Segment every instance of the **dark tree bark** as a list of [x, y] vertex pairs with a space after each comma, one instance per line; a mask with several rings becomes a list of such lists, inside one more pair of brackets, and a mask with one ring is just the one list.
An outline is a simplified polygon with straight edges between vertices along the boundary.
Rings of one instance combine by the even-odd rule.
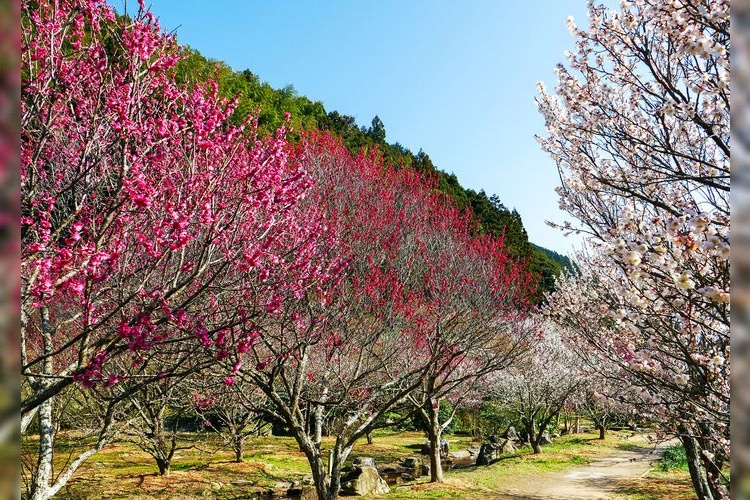
[[705, 470], [701, 466], [701, 458], [698, 443], [694, 437], [682, 435], [680, 439], [685, 449], [688, 467], [693, 485], [699, 500], [714, 500], [708, 480], [705, 474]]

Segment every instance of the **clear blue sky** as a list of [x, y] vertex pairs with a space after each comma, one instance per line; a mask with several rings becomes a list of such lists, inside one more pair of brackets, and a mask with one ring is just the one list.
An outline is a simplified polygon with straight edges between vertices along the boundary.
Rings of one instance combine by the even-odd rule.
[[[470, 0], [380, 0], [376, 2], [341, 1], [181, 1], [153, 0], [151, 8], [166, 30], [176, 30], [179, 41], [199, 50], [203, 55], [226, 62], [236, 70], [249, 69], [276, 88], [292, 83], [300, 95], [323, 102], [327, 111], [335, 110], [355, 117], [360, 125], [369, 125], [376, 113], [384, 122], [389, 142], [398, 142], [416, 152], [422, 147], [439, 169], [455, 173], [464, 187], [498, 194], [507, 207], [519, 210], [531, 241], [565, 254], [571, 250], [574, 240], [545, 225], [544, 220], [563, 221], [567, 216], [558, 210], [554, 188], [559, 182], [555, 165], [534, 140], [534, 133], [543, 133], [543, 121], [534, 104], [537, 80], [554, 87], [554, 65], [564, 61], [564, 51], [573, 48], [573, 39], [564, 26], [567, 15], [573, 15], [579, 25], [586, 26], [586, 0]], [[130, 9], [137, 7], [136, 1], [129, 1]]]

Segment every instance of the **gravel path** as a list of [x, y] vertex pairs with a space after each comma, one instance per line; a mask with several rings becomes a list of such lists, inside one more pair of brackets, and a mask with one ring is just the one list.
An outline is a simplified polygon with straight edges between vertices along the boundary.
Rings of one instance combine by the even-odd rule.
[[646, 475], [669, 444], [665, 443], [653, 449], [634, 451], [621, 451], [616, 454], [593, 459], [591, 463], [561, 472], [553, 472], [541, 474], [528, 481], [515, 483], [505, 491], [501, 491], [495, 498], [510, 500], [580, 500], [622, 498], [614, 492]]

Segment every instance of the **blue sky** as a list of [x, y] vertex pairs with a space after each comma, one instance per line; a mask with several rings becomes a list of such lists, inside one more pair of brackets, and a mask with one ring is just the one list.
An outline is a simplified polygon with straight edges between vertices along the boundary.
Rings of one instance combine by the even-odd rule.
[[388, 142], [398, 142], [416, 152], [422, 147], [439, 169], [455, 173], [464, 187], [498, 194], [507, 207], [519, 210], [531, 241], [562, 253], [569, 253], [576, 241], [545, 225], [544, 220], [563, 221], [567, 216], [557, 209], [557, 196], [553, 189], [560, 181], [553, 161], [540, 149], [533, 136], [543, 132], [543, 120], [535, 108], [536, 82], [541, 80], [553, 88], [555, 64], [564, 61], [564, 52], [573, 48], [573, 39], [565, 27], [566, 16], [572, 15], [580, 26], [586, 25], [586, 0], [474, 0], [462, 2], [443, 0], [380, 0], [376, 2], [334, 1], [179, 1], [155, 0], [149, 5], [166, 30], [176, 30], [179, 42], [197, 49], [205, 56], [224, 61], [236, 70], [249, 69], [276, 88], [292, 84], [300, 94], [323, 102], [327, 109], [355, 116], [359, 125], [369, 125], [376, 113], [384, 121]]

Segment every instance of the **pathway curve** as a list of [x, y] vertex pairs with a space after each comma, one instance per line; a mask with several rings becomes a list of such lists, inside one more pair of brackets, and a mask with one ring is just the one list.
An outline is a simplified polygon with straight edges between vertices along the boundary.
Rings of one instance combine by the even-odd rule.
[[544, 473], [525, 481], [512, 484], [507, 490], [498, 492], [496, 498], [508, 500], [580, 500], [623, 498], [615, 492], [645, 476], [658, 460], [669, 443], [663, 443], [655, 448], [632, 451], [620, 451], [615, 454], [593, 459], [589, 464], [572, 468], [565, 471]]

